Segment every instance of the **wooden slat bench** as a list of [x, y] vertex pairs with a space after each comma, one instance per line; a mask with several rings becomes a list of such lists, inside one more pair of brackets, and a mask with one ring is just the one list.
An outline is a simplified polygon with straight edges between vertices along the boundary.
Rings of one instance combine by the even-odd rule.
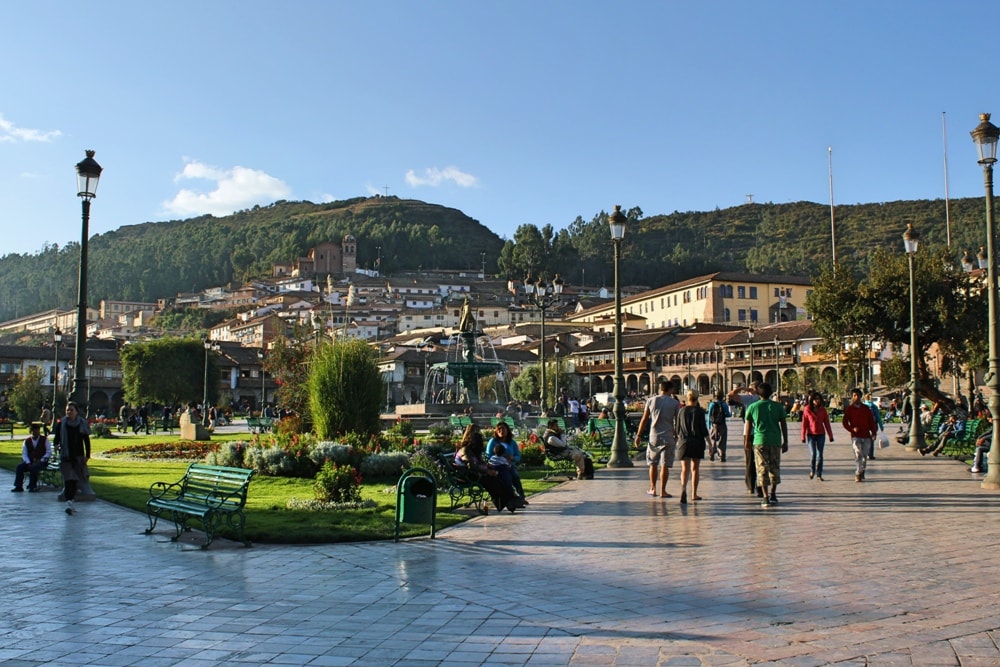
[[13, 439], [14, 424], [13, 421], [0, 421], [0, 433], [8, 433], [11, 439]]
[[175, 523], [176, 534], [170, 539], [175, 542], [185, 530], [190, 530], [187, 523], [196, 518], [201, 524], [206, 534], [206, 542], [201, 547], [206, 550], [224, 523], [235, 531], [245, 546], [250, 546], [244, 535], [245, 516], [244, 512], [249, 484], [255, 471], [249, 469], [192, 463], [182, 478], [175, 483], [157, 482], [150, 487], [150, 496], [146, 504], [150, 526], [145, 532], [152, 533], [160, 516], [167, 517]]

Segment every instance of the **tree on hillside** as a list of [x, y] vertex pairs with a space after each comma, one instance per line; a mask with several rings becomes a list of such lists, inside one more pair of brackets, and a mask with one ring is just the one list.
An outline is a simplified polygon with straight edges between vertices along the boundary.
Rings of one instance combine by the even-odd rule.
[[[136, 405], [149, 402], [163, 404], [185, 404], [191, 402], [201, 403], [206, 385], [206, 353], [203, 340], [189, 338], [165, 338], [156, 340], [130, 343], [122, 348], [120, 355], [122, 370], [122, 381], [126, 401]], [[207, 365], [207, 391], [209, 403], [214, 405], [218, 398], [218, 374], [214, 353], [209, 353]]]

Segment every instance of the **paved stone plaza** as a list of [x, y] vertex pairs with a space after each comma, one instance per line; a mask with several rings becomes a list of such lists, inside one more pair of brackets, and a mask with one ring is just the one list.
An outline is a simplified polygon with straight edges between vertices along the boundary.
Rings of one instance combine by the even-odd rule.
[[[534, 497], [525, 512], [480, 517], [439, 533], [436, 540], [294, 547], [257, 545], [249, 550], [222, 540], [203, 552], [192, 542], [170, 543], [168, 526], [147, 537], [145, 515], [102, 502], [79, 503], [77, 516], [65, 515], [53, 492], [12, 494], [12, 473], [0, 473], [6, 487], [0, 495], [4, 621], [0, 625], [0, 661], [5, 665], [179, 665], [213, 667], [220, 665], [637, 665], [1000, 665], [1000, 521], [1000, 493], [984, 492], [960, 462], [916, 456], [895, 445], [869, 464], [868, 481], [855, 484], [848, 440], [840, 427], [827, 451], [826, 482], [809, 481], [806, 450], [793, 423], [793, 447], [784, 460], [778, 507], [763, 510], [744, 490], [740, 450], [726, 463], [704, 461], [701, 502], [686, 505], [647, 496], [646, 468], [599, 472], [593, 481], [573, 481]], [[674, 468], [668, 488], [676, 495], [679, 468]]]

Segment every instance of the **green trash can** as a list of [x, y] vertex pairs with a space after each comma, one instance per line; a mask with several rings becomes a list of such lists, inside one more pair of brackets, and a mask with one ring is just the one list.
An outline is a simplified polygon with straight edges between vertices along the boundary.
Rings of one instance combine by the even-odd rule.
[[404, 471], [397, 484], [396, 495], [397, 499], [394, 538], [397, 542], [399, 538], [399, 528], [401, 523], [414, 524], [428, 524], [432, 527], [430, 537], [434, 539], [435, 533], [437, 487], [434, 475], [428, 470], [421, 468], [412, 468]]

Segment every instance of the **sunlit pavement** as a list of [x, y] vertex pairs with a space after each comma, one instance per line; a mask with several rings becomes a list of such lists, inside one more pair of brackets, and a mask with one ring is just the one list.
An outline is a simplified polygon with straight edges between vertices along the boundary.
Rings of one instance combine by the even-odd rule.
[[[704, 461], [700, 503], [678, 504], [679, 468], [673, 469], [668, 487], [674, 499], [648, 498], [645, 467], [599, 472], [595, 481], [571, 481], [532, 498], [527, 510], [478, 518], [438, 533], [434, 540], [313, 546], [241, 546], [218, 540], [207, 552], [198, 549], [198, 533], [172, 544], [169, 525], [146, 537], [146, 516], [100, 501], [78, 504], [78, 514], [68, 517], [52, 491], [33, 494], [0, 493], [4, 619], [0, 626], [0, 662], [5, 665], [435, 665], [999, 665], [1000, 493], [985, 492], [961, 463], [906, 453], [900, 445], [878, 452], [863, 483], [855, 483], [849, 443], [838, 426], [835, 443], [827, 446], [826, 481], [809, 480], [806, 450], [793, 423], [792, 450], [784, 457], [778, 507], [764, 509], [744, 491], [742, 453], [734, 447], [728, 463]], [[13, 474], [0, 473], [9, 490]]]

